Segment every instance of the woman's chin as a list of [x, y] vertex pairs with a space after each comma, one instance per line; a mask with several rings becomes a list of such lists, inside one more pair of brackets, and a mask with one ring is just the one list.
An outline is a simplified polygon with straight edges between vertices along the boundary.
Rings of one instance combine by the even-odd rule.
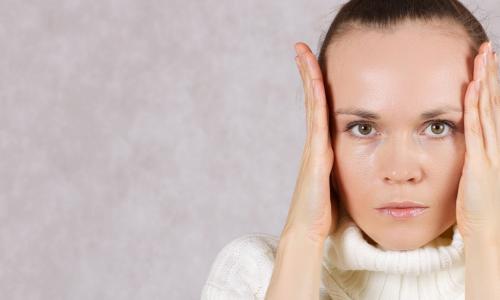
[[414, 250], [422, 247], [433, 241], [436, 238], [427, 236], [422, 236], [423, 232], [420, 231], [412, 233], [406, 232], [407, 233], [399, 232], [393, 232], [388, 235], [385, 231], [382, 238], [371, 237], [367, 234], [363, 232], [363, 236], [366, 241], [370, 244], [377, 248], [387, 251], [403, 251]]
[[393, 232], [389, 234], [384, 233], [384, 237], [379, 239], [371, 237], [363, 231], [363, 238], [370, 244], [377, 248], [387, 251], [407, 251], [416, 249], [421, 248], [430, 244], [438, 238], [445, 238], [451, 241], [453, 233], [453, 229], [454, 228], [450, 227], [440, 234], [436, 236], [427, 236], [428, 232], [423, 232], [421, 229], [413, 233], [405, 232]]

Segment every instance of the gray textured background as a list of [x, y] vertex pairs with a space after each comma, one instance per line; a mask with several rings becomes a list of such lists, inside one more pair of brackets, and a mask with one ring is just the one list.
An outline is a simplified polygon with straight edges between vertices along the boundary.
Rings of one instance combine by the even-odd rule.
[[[210, 267], [218, 251], [231, 240], [245, 233], [262, 232], [278, 235], [283, 227], [296, 178], [305, 136], [305, 116], [300, 78], [295, 65], [293, 43], [305, 41], [316, 51], [320, 36], [343, 1], [192, 1], [111, 1], [16, 1], [0, 0], [0, 299], [198, 299]], [[500, 33], [500, 4], [497, 0], [466, 3], [481, 20], [497, 46]]]

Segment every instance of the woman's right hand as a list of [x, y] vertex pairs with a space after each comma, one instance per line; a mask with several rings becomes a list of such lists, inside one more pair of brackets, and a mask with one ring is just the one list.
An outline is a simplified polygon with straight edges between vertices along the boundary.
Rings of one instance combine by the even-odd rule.
[[307, 132], [300, 169], [288, 214], [287, 220], [282, 235], [291, 232], [304, 234], [315, 242], [323, 242], [330, 233], [335, 231], [336, 221], [338, 213], [331, 201], [330, 186], [330, 175], [333, 166], [334, 156], [329, 130], [328, 113], [328, 108], [326, 100], [324, 83], [319, 65], [315, 56], [305, 43], [299, 42], [294, 45], [297, 53], [296, 61], [302, 79], [305, 98]]
[[323, 254], [323, 243], [329, 233], [335, 231], [334, 227], [336, 223], [337, 213], [336, 209], [332, 210], [332, 205], [330, 201], [330, 174], [332, 170], [334, 155], [330, 139], [328, 121], [328, 112], [323, 81], [319, 65], [314, 55], [306, 44], [299, 42], [294, 45], [298, 55], [296, 59], [303, 83], [305, 98], [307, 133], [299, 174], [289, 210], [287, 220], [278, 244], [272, 276], [266, 294], [265, 300], [284, 299], [318, 299], [319, 295]]

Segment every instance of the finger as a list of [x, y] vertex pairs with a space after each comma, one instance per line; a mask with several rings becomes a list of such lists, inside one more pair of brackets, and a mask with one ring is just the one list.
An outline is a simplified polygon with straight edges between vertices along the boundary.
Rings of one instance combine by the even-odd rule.
[[330, 172], [331, 170], [333, 152], [331, 146], [328, 119], [328, 111], [324, 85], [320, 68], [316, 58], [307, 45], [303, 43], [299, 43], [297, 46], [297, 51], [301, 56], [304, 62], [305, 68], [305, 78], [310, 81], [310, 86], [311, 92], [307, 101], [309, 101], [312, 112], [311, 117], [310, 143], [314, 164], [322, 170]]
[[479, 114], [481, 126], [483, 133], [483, 139], [485, 151], [490, 162], [496, 162], [498, 149], [497, 142], [497, 137], [493, 112], [494, 107], [491, 102], [490, 95], [489, 74], [488, 67], [489, 69], [488, 60], [488, 45], [482, 51], [479, 56], [477, 79], [481, 80], [481, 86], [479, 96]]
[[[304, 92], [307, 92], [308, 88], [307, 87], [307, 81], [308, 81], [306, 77], [308, 75], [304, 72], [306, 72], [306, 67], [304, 61], [303, 63], [303, 58], [301, 54], [298, 53], [300, 52], [296, 50], [298, 55], [297, 55], [295, 59], [297, 64], [303, 85]], [[307, 105], [306, 98], [304, 98], [304, 104]]]
[[303, 73], [303, 69], [301, 59], [299, 55], [298, 54], [295, 58], [296, 63], [299, 73], [301, 77], [302, 82], [304, 82], [304, 77], [305, 75]]
[[306, 125], [307, 133], [309, 130], [309, 122], [310, 116], [309, 118], [310, 112], [308, 98], [308, 91], [307, 93], [308, 88], [306, 82], [307, 81], [302, 60], [300, 56], [296, 56], [295, 58], [297, 66], [298, 67], [302, 82], [303, 89], [304, 95], [304, 108], [306, 112]]
[[314, 115], [316, 102], [314, 89], [312, 80], [317, 79], [321, 79], [321, 72], [319, 66], [315, 57], [308, 46], [304, 43], [296, 43], [296, 49], [299, 54], [301, 58], [301, 64], [303, 68], [305, 84], [306, 96], [306, 105], [309, 109], [308, 120], [308, 141], [310, 142], [312, 135], [313, 130]]
[[494, 130], [496, 134], [495, 135], [496, 140], [495, 147], [492, 147], [492, 153], [490, 154], [491, 160], [496, 166], [500, 159], [499, 155], [500, 145], [500, 82], [498, 73], [499, 69], [498, 63], [496, 59], [496, 53], [493, 51], [491, 43], [489, 44], [488, 61], [488, 82], [490, 90], [490, 103], [492, 114], [493, 123], [491, 123]]
[[315, 79], [322, 79], [322, 73], [318, 63], [316, 57], [305, 43], [297, 43], [297, 50], [301, 57], [303, 61], [304, 67], [306, 74], [310, 80]]
[[490, 90], [490, 99], [491, 107], [496, 135], [497, 143], [496, 148], [496, 152], [491, 155], [495, 155], [494, 162], [498, 162], [499, 158], [497, 157], [500, 149], [500, 82], [498, 60], [495, 53], [493, 51], [489, 51], [488, 56], [488, 83]]
[[481, 126], [481, 121], [479, 115], [479, 92], [482, 82], [473, 80], [468, 85], [465, 97], [464, 126], [465, 135], [466, 153], [469, 161], [473, 161], [477, 159], [482, 160], [486, 160], [486, 154], [484, 146], [483, 132]]
[[307, 61], [308, 67], [308, 71], [309, 75], [312, 80], [317, 79], [322, 80], [322, 73], [318, 62], [315, 55], [310, 51], [304, 54]]
[[493, 105], [500, 105], [500, 83], [498, 71], [499, 71], [498, 61], [495, 58], [496, 53], [490, 48], [491, 49], [488, 53], [488, 84], [490, 88], [491, 99]]
[[328, 119], [327, 112], [328, 114], [324, 85], [320, 68], [315, 56], [310, 51], [306, 51], [303, 55], [308, 67], [307, 72], [311, 80], [312, 95], [311, 100], [314, 113], [313, 114], [313, 146], [319, 154], [324, 154], [328, 147], [329, 136], [328, 127]]
[[304, 95], [304, 105], [306, 113], [306, 144], [307, 146], [310, 142], [311, 123], [311, 114], [312, 110], [310, 98], [311, 98], [310, 94], [310, 81], [307, 74], [307, 66], [303, 58], [303, 54], [304, 50], [302, 45], [304, 43], [295, 43], [295, 49], [297, 53], [296, 61], [299, 68], [300, 73], [303, 85]]
[[464, 128], [466, 148], [466, 156], [469, 161], [473, 161], [479, 159], [484, 160], [486, 155], [484, 147], [483, 136], [479, 116], [478, 104], [479, 102], [479, 87], [480, 81], [473, 80], [469, 84], [466, 92], [464, 104]]
[[329, 130], [328, 121], [328, 112], [323, 81], [320, 79], [313, 79], [314, 99], [314, 106], [313, 122], [312, 145], [311, 145], [313, 153], [314, 153], [320, 156], [329, 155], [331, 150]]
[[[300, 63], [301, 69], [301, 75], [303, 82], [304, 90], [307, 94], [308, 97], [310, 97], [311, 87], [310, 76], [308, 72], [308, 67], [307, 63], [305, 59], [305, 55], [308, 51], [308, 49], [309, 49], [305, 43], [299, 42], [295, 44], [295, 48], [298, 55], [298, 59]], [[307, 102], [306, 100], [305, 103], [307, 106]], [[305, 100], [309, 99], [305, 98]]]

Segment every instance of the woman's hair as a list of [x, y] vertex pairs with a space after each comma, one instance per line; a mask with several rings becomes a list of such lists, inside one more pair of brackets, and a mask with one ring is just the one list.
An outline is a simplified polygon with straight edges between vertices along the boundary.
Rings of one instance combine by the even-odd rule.
[[450, 21], [455, 24], [461, 26], [467, 33], [471, 44], [471, 48], [477, 52], [481, 44], [489, 40], [489, 39], [482, 25], [476, 18], [462, 3], [457, 0], [352, 0], [342, 5], [327, 31], [319, 48], [318, 62], [324, 75], [326, 75], [326, 53], [328, 46], [338, 40], [352, 30], [357, 30], [365, 28], [371, 29], [388, 30], [392, 29], [396, 26], [408, 20], [417, 20], [430, 22], [436, 20], [441, 20]]
[[[387, 31], [393, 29], [398, 25], [408, 20], [414, 20], [427, 22], [431, 22], [437, 20], [449, 21], [449, 23], [459, 25], [466, 31], [471, 49], [476, 55], [481, 44], [489, 40], [489, 39], [482, 25], [475, 17], [462, 3], [457, 0], [351, 0], [342, 5], [325, 34], [319, 48], [318, 62], [324, 79], [328, 110], [329, 113], [332, 108], [332, 96], [326, 78], [327, 63], [326, 58], [326, 53], [329, 46], [351, 31], [355, 30], [370, 29], [375, 29], [383, 31]], [[336, 186], [333, 186], [331, 190], [332, 195], [335, 199], [339, 199]], [[331, 130], [334, 125], [333, 117], [329, 119]], [[341, 201], [335, 201], [341, 206]], [[334, 176], [332, 171], [330, 176]], [[332, 132], [330, 134], [333, 140]], [[336, 183], [334, 179], [332, 182]]]

